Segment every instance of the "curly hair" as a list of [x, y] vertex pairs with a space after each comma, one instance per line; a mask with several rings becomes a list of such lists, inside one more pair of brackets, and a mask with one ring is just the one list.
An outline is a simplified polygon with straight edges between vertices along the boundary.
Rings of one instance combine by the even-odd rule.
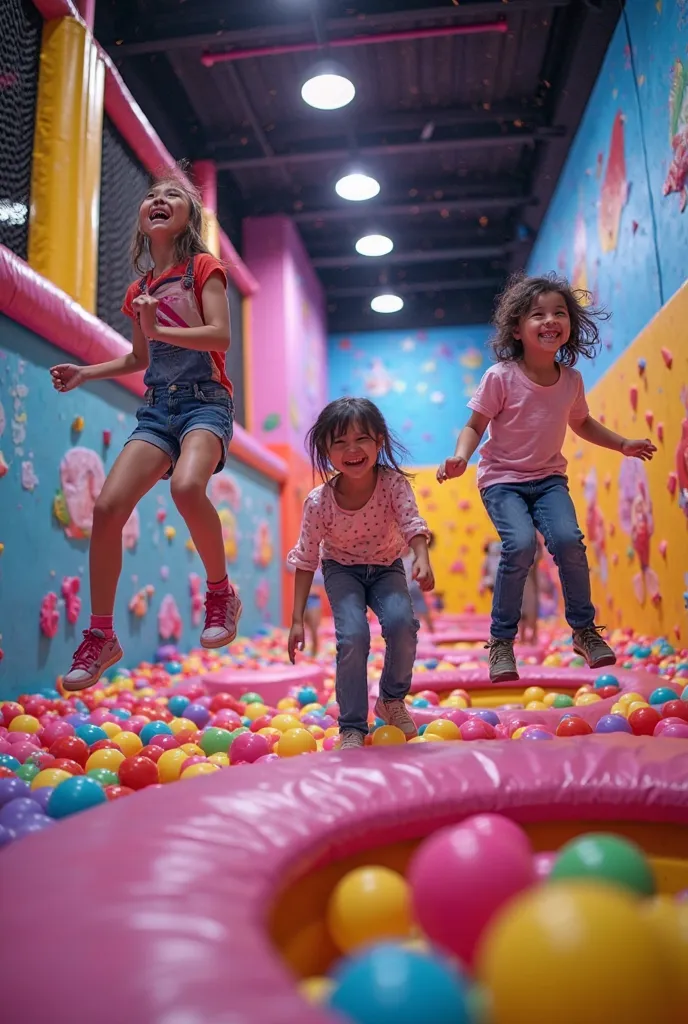
[[566, 279], [553, 273], [532, 277], [519, 272], [511, 277], [504, 292], [499, 296], [493, 320], [496, 333], [489, 342], [497, 361], [519, 360], [523, 355], [523, 342], [514, 337], [514, 330], [518, 328], [522, 317], [526, 316], [537, 298], [541, 295], [554, 292], [561, 294], [566, 304], [570, 319], [571, 329], [568, 341], [558, 349], [556, 360], [566, 366], [574, 366], [580, 356], [593, 359], [601, 345], [598, 322], [609, 319], [610, 315], [603, 307], [595, 307], [589, 304], [591, 297], [589, 292], [572, 288]]
[[329, 450], [333, 441], [344, 434], [353, 424], [374, 439], [381, 438], [382, 442], [377, 458], [377, 466], [388, 468], [404, 476], [409, 476], [401, 467], [400, 462], [409, 457], [409, 453], [388, 427], [384, 418], [378, 407], [368, 399], [355, 397], [344, 397], [329, 403], [321, 412], [306, 436], [306, 444], [313, 469], [323, 481], [328, 481], [332, 473], [332, 466], [329, 457]]
[[[181, 161], [175, 168], [162, 170], [152, 177], [147, 195], [156, 186], [169, 184], [176, 187], [189, 203], [189, 220], [185, 229], [174, 241], [174, 257], [176, 263], [182, 263], [191, 256], [199, 254], [208, 254], [209, 250], [203, 239], [203, 206], [200, 191], [191, 183], [186, 175], [187, 165]], [[138, 214], [131, 250], [132, 263], [138, 273], [145, 274], [150, 267], [150, 257], [147, 236], [141, 231]]]

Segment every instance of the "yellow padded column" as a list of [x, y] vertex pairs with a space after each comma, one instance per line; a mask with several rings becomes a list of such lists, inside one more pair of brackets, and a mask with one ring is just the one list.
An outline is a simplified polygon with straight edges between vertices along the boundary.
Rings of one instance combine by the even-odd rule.
[[204, 207], [203, 212], [203, 239], [210, 252], [217, 258], [220, 258], [219, 224], [215, 213], [211, 210]]
[[82, 24], [72, 18], [61, 18], [45, 23], [41, 50], [33, 160], [28, 255], [31, 266], [63, 290], [91, 313], [96, 311], [102, 134], [104, 95], [104, 69], [91, 35]]

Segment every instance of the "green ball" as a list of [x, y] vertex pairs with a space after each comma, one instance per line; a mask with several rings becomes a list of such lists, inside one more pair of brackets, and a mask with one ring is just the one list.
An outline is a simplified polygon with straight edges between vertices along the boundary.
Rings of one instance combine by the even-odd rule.
[[263, 699], [258, 693], [252, 692], [248, 692], [240, 697], [239, 701], [244, 704], [259, 703], [264, 703]]
[[95, 768], [88, 771], [86, 774], [98, 782], [103, 786], [120, 784], [118, 774], [106, 768]]
[[15, 775], [19, 778], [30, 783], [41, 770], [38, 765], [32, 763], [28, 761], [15, 770]]
[[557, 693], [554, 699], [552, 707], [556, 708], [560, 708], [569, 707], [574, 705], [574, 701], [572, 697], [566, 694]]
[[212, 727], [205, 730], [202, 735], [199, 745], [207, 756], [217, 753], [227, 753], [232, 741], [232, 734], [228, 730], [216, 727]]
[[604, 833], [590, 833], [570, 841], [562, 847], [549, 877], [551, 881], [578, 879], [611, 883], [643, 896], [655, 895], [656, 887], [652, 868], [645, 854], [637, 844], [617, 835]]

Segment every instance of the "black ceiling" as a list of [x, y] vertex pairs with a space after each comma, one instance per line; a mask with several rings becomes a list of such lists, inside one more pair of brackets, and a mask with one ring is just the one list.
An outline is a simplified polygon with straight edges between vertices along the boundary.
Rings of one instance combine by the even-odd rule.
[[[243, 216], [285, 212], [295, 219], [327, 292], [330, 329], [347, 331], [402, 324], [409, 327], [479, 322], [489, 318], [494, 296], [511, 270], [525, 265], [620, 13], [620, 0], [362, 0], [98, 0], [96, 36], [114, 58], [134, 95], [176, 158], [213, 158], [219, 167], [219, 219], [236, 242]], [[318, 111], [304, 105], [299, 91], [311, 68], [326, 55], [345, 69], [357, 87], [354, 101], [341, 111]], [[381, 195], [367, 203], [347, 203], [336, 196], [333, 183], [353, 164], [362, 165], [381, 181]], [[394, 253], [379, 260], [356, 255], [353, 242], [369, 231], [382, 231], [394, 239]], [[372, 312], [368, 303], [381, 285], [404, 294], [405, 310], [388, 318]], [[362, 43], [360, 38], [401, 33], [421, 37]]]

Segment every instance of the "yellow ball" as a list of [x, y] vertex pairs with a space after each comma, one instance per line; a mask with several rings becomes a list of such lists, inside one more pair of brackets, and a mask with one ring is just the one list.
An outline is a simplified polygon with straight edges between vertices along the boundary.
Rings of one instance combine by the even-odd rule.
[[143, 748], [143, 743], [137, 734], [127, 731], [122, 731], [114, 737], [113, 741], [124, 753], [128, 757], [136, 754]]
[[30, 786], [31, 790], [35, 790], [46, 787], [56, 787], [61, 783], [72, 777], [70, 773], [61, 769], [47, 768], [38, 773], [31, 781]]
[[307, 753], [311, 753], [317, 751], [317, 743], [315, 737], [304, 728], [290, 728], [282, 734], [275, 747], [275, 751], [281, 757], [292, 757]]
[[192, 721], [183, 717], [175, 717], [168, 724], [174, 736], [181, 732], [193, 732], [197, 731], [197, 725]]
[[[138, 697], [155, 697], [156, 692], [152, 687], [147, 687], [138, 691]], [[92, 692], [97, 693], [97, 690]]]
[[406, 737], [402, 730], [395, 726], [389, 725], [385, 725], [376, 729], [372, 735], [372, 744], [381, 746], [390, 745], [400, 745], [406, 743]]
[[641, 708], [645, 708], [650, 706], [646, 701], [642, 700], [638, 700], [631, 703], [627, 705], [627, 715], [630, 717], [633, 713], [635, 711]]
[[267, 726], [258, 730], [258, 735], [262, 735], [269, 739], [275, 739], [279, 738], [282, 734], [280, 731], [271, 727]]
[[533, 701], [541, 702], [545, 695], [545, 691], [543, 688], [536, 686], [530, 686], [524, 691], [522, 700], [525, 705]]
[[304, 715], [310, 713], [314, 711], [318, 711], [322, 709], [322, 705], [318, 702], [313, 702], [303, 706], [300, 710], [301, 714]]
[[559, 695], [555, 692], [549, 692], [545, 694], [543, 700], [543, 704], [548, 708], [552, 707], [556, 698]]
[[221, 770], [219, 766], [208, 761], [193, 764], [186, 768], [181, 774], [180, 779], [189, 779], [211, 774]]
[[618, 701], [614, 704], [613, 704], [610, 710], [610, 714], [619, 714], [627, 718], [628, 712], [627, 705]]
[[161, 783], [169, 783], [178, 780], [180, 776], [182, 764], [188, 759], [188, 753], [181, 748], [172, 748], [165, 751], [159, 758], [157, 762], [158, 778]]
[[[680, 1017], [672, 1017], [671, 978], [662, 948], [645, 921], [641, 901], [615, 887], [596, 884], [566, 882], [537, 887], [515, 898], [491, 921], [481, 939], [477, 960], [477, 976], [489, 993], [492, 1024], [521, 1024], [525, 1021], [555, 1021], [560, 1024], [607, 1024], [611, 1021], [651, 1021], [669, 1024]], [[542, 984], [533, 984], [532, 965], [537, 964]], [[609, 983], [614, 978], [626, 980], [620, 984]]]
[[315, 740], [323, 739], [325, 735], [325, 731], [319, 726], [315, 725], [307, 726], [307, 731], [317, 739]]
[[337, 947], [345, 954], [367, 944], [388, 939], [410, 938], [412, 931], [412, 920], [410, 890], [407, 882], [399, 873], [382, 866], [358, 867], [346, 874], [335, 887], [330, 897], [327, 908], [327, 921], [330, 933]]
[[100, 727], [106, 732], [109, 739], [112, 739], [122, 731], [122, 726], [116, 723], [112, 722], [103, 722]]
[[278, 714], [273, 717], [270, 724], [272, 728], [277, 730], [281, 733], [297, 728], [302, 728], [300, 721], [295, 715], [287, 714]]
[[515, 740], [520, 739], [524, 732], [528, 726], [520, 726], [512, 733], [511, 738]]
[[306, 1001], [314, 1005], [324, 1005], [328, 999], [334, 987], [334, 981], [328, 977], [320, 976], [317, 976], [304, 979], [299, 983], [298, 988], [300, 994]]
[[602, 699], [599, 694], [592, 692], [588, 693], [585, 693], [576, 698], [574, 702], [575, 706], [585, 706], [593, 704], [600, 701]]
[[432, 733], [428, 736], [426, 731], [423, 737], [425, 741], [430, 743], [437, 742], [445, 742], [446, 738], [442, 736]]
[[22, 732], [30, 734], [35, 734], [42, 728], [38, 719], [32, 715], [22, 714], [11, 720], [8, 729], [11, 732]]
[[458, 727], [452, 720], [439, 718], [433, 721], [429, 724], [424, 732], [426, 738], [431, 735], [435, 735], [444, 740], [461, 740], [461, 735]]
[[406, 742], [416, 744], [425, 742], [425, 739], [423, 735], [418, 735], [414, 737], [413, 737], [409, 740]]
[[618, 699], [618, 702], [624, 704], [630, 704], [636, 701], [643, 701], [643, 696], [635, 691], [629, 691], [621, 694]]
[[205, 753], [199, 745], [190, 742], [181, 745], [179, 748], [171, 748], [174, 749], [180, 749], [186, 753], [187, 757], [194, 756], [205, 756]]
[[337, 736], [339, 732], [338, 726], [329, 726], [325, 731], [325, 737]]
[[548, 710], [547, 706], [543, 700], [539, 700], [531, 700], [525, 704], [525, 710], [532, 711], [539, 711]]
[[464, 709], [468, 707], [468, 703], [464, 697], [456, 695], [451, 695], [441, 702], [442, 706], [447, 707]]
[[221, 768], [225, 768], [230, 766], [229, 758], [227, 754], [222, 752], [218, 752], [208, 757], [208, 762], [216, 765]]
[[125, 760], [125, 754], [121, 749], [105, 748], [96, 751], [89, 756], [85, 766], [86, 772], [95, 769], [107, 769], [117, 773], [120, 764]]
[[642, 910], [649, 926], [664, 948], [667, 961], [672, 969], [677, 998], [684, 1007], [688, 1007], [688, 902], [678, 902], [670, 897], [663, 895], [642, 903]]
[[245, 707], [244, 716], [251, 721], [254, 721], [268, 712], [268, 707], [262, 703], [250, 703]]
[[298, 701], [294, 698], [290, 697], [286, 697], [279, 700], [277, 704], [277, 709], [280, 711], [289, 711], [295, 708], [298, 708]]

